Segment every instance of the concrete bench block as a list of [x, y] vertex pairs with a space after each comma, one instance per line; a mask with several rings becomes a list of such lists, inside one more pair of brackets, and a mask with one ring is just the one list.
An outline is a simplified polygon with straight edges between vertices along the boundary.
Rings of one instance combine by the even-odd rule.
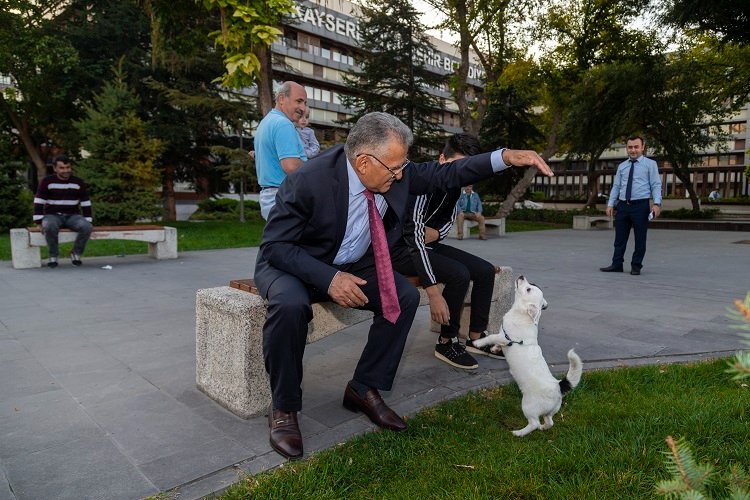
[[[271, 400], [270, 386], [264, 364], [262, 349], [262, 331], [266, 316], [265, 302], [259, 295], [223, 286], [198, 290], [196, 296], [196, 380], [198, 388], [221, 405], [242, 418], [248, 418], [264, 414], [268, 410]], [[313, 304], [313, 319], [308, 326], [308, 344], [317, 341], [350, 326], [372, 318], [372, 312], [341, 307], [331, 302]]]
[[[487, 329], [489, 333], [495, 333], [499, 332], [500, 327], [503, 315], [511, 308], [515, 295], [513, 272], [511, 267], [499, 267], [499, 272], [496, 273], [495, 278], [489, 319]], [[459, 334], [463, 338], [468, 338], [470, 315], [472, 283], [470, 285], [465, 298], [461, 317]], [[433, 321], [431, 323], [431, 331], [439, 333], [441, 325]], [[440, 284], [438, 286], [442, 287], [444, 285]]]
[[613, 218], [606, 216], [574, 216], [573, 221], [573, 229], [580, 230], [590, 230], [594, 228], [600, 228], [613, 229]]

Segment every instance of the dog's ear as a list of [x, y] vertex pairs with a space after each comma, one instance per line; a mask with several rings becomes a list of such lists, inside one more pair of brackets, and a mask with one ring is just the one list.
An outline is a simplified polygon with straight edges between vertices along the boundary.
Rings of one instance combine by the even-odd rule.
[[527, 313], [531, 318], [534, 324], [537, 325], [541, 314], [541, 308], [536, 304], [529, 304], [527, 307]]

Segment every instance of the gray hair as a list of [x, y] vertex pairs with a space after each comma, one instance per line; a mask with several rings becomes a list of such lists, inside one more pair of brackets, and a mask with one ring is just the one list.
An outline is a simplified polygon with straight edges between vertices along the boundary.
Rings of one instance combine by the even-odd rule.
[[413, 142], [413, 135], [410, 129], [398, 118], [390, 114], [382, 112], [372, 112], [363, 116], [358, 120], [349, 133], [344, 146], [345, 153], [351, 164], [355, 163], [356, 156], [366, 150], [377, 153], [383, 149], [387, 140], [392, 137], [397, 139], [407, 151]]
[[289, 97], [291, 92], [292, 84], [295, 82], [289, 81], [284, 81], [279, 88], [276, 93], [276, 98], [277, 100], [279, 95], [283, 95], [287, 97]]

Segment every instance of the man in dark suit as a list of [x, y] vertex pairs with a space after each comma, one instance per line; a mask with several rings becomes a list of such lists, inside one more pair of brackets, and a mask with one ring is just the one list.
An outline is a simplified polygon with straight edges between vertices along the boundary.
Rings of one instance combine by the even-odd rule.
[[389, 247], [401, 238], [404, 223], [410, 215], [408, 204], [409, 195], [460, 187], [489, 177], [511, 165], [536, 166], [544, 175], [553, 175], [548, 166], [536, 152], [503, 149], [443, 165], [432, 162], [416, 165], [405, 158], [413, 139], [411, 131], [398, 119], [386, 113], [371, 113], [361, 118], [350, 132], [344, 147], [334, 147], [290, 175], [280, 187], [265, 229], [255, 268], [255, 281], [267, 303], [267, 318], [264, 326], [263, 347], [265, 366], [270, 378], [273, 407], [269, 415], [270, 443], [277, 452], [291, 460], [304, 455], [296, 414], [301, 410], [302, 359], [307, 335], [307, 325], [312, 317], [311, 303], [330, 299], [341, 306], [370, 310], [375, 314], [367, 342], [352, 378], [345, 389], [343, 405], [353, 411], [362, 411], [378, 426], [398, 431], [406, 430], [406, 422], [385, 404], [378, 391], [390, 390], [419, 301], [418, 291], [401, 275], [393, 273], [400, 314], [393, 322], [383, 317], [368, 216], [366, 191], [373, 193]]

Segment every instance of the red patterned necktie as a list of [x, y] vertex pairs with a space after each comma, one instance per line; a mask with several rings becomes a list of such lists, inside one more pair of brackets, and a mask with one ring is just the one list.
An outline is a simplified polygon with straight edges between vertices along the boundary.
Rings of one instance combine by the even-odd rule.
[[370, 231], [381, 303], [382, 315], [388, 321], [395, 324], [401, 312], [398, 301], [390, 256], [382, 219], [376, 205], [373, 193], [365, 189], [364, 194], [367, 200]]

